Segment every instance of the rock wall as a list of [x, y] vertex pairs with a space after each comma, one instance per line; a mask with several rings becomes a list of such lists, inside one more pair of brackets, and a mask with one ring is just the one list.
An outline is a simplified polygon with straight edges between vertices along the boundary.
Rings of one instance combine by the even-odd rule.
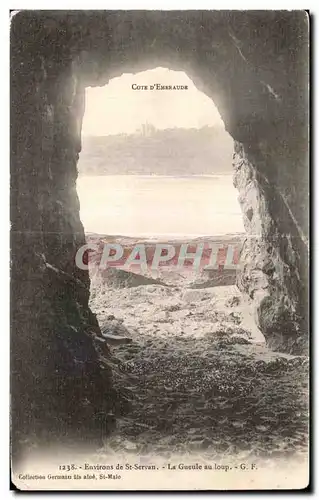
[[239, 270], [237, 274], [237, 285], [243, 293], [247, 294], [255, 310], [255, 319], [258, 326], [263, 333], [269, 346], [275, 350], [286, 350], [297, 353], [304, 352], [307, 344], [307, 278], [306, 271], [307, 267], [306, 246], [295, 225], [293, 225], [285, 203], [279, 190], [280, 186], [270, 184], [267, 178], [263, 176], [245, 153], [243, 145], [235, 142], [235, 151], [233, 156], [234, 176], [234, 185], [239, 191], [239, 201], [242, 208], [245, 228], [247, 236], [242, 247]]
[[105, 85], [111, 77], [161, 66], [185, 71], [198, 87], [214, 100], [229, 132], [236, 142], [234, 160], [235, 182], [239, 190], [248, 236], [242, 254], [242, 268], [238, 281], [240, 287], [255, 303], [257, 320], [267, 339], [281, 349], [304, 343], [307, 336], [307, 291], [304, 285], [307, 274], [308, 181], [307, 126], [308, 18], [303, 11], [278, 12], [122, 11], [102, 12], [28, 11], [15, 14], [11, 28], [11, 240], [12, 410], [14, 432], [27, 433], [32, 430], [51, 428], [60, 434], [81, 432], [86, 420], [90, 422], [86, 429], [107, 426], [97, 417], [112, 407], [110, 370], [101, 366], [91, 331], [99, 335], [99, 326], [88, 306], [89, 275], [75, 266], [74, 257], [76, 250], [84, 241], [84, 232], [79, 217], [79, 204], [75, 188], [77, 160], [81, 145], [81, 123], [84, 110], [84, 87], [88, 85]]
[[[87, 439], [91, 439], [90, 430], [93, 434], [107, 431], [106, 416], [112, 405], [110, 369], [102, 363], [92, 341], [93, 336], [100, 334], [98, 322], [88, 306], [90, 283], [88, 274], [75, 266], [75, 255], [78, 248], [85, 243], [83, 227], [79, 217], [79, 202], [76, 190], [77, 164], [81, 143], [81, 121], [84, 109], [84, 90], [76, 77], [71, 60], [53, 61], [27, 47], [19, 51], [17, 47], [19, 42], [16, 38], [12, 55], [11, 104], [12, 131], [11, 136], [11, 262], [11, 377], [13, 442], [17, 445], [24, 440], [24, 436], [34, 433], [40, 441], [44, 437], [45, 442], [81, 438], [85, 426]], [[20, 36], [13, 31], [12, 36]]]

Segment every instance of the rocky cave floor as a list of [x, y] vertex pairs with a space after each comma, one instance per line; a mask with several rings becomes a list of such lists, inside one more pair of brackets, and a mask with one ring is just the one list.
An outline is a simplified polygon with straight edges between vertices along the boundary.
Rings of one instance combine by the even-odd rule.
[[133, 453], [141, 456], [149, 454], [168, 457], [178, 453], [199, 455], [202, 460], [244, 454], [246, 458], [266, 457], [273, 458], [306, 453], [308, 428], [307, 391], [308, 358], [270, 351], [265, 345], [244, 307], [241, 296], [236, 286], [222, 286], [197, 290], [181, 287], [169, 287], [158, 285], [139, 286], [132, 288], [114, 288], [92, 280], [91, 307], [96, 314], [102, 329], [112, 334], [122, 335], [132, 339], [131, 343], [111, 347], [114, 385], [129, 402], [130, 408], [126, 413], [117, 409], [117, 423], [101, 451], [105, 453]]

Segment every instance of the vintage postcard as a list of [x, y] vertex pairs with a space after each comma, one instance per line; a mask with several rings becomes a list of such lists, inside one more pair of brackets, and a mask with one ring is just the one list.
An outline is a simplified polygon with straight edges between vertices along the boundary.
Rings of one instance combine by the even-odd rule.
[[309, 326], [308, 322], [309, 184], [309, 17], [306, 11], [154, 11], [150, 10], [42, 11], [31, 10], [11, 12], [11, 475], [12, 487], [21, 490], [301, 490], [309, 485]]

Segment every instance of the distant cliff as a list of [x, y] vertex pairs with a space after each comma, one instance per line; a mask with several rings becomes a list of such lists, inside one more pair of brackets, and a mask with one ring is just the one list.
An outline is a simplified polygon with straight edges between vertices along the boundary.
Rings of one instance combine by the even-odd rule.
[[79, 175], [114, 175], [129, 174], [152, 175], [196, 175], [226, 173], [232, 173], [232, 162], [233, 142], [230, 136], [221, 127], [204, 127], [200, 129], [180, 129], [152, 130], [147, 134], [138, 133], [130, 135], [125, 134], [99, 137], [83, 137], [82, 148], [78, 165]]

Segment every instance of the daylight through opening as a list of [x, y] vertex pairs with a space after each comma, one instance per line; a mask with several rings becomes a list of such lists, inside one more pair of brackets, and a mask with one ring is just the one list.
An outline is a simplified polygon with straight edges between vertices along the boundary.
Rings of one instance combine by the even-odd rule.
[[[180, 238], [229, 234], [244, 232], [241, 210], [237, 200], [238, 192], [233, 186], [232, 169], [233, 140], [225, 130], [223, 122], [212, 100], [198, 90], [184, 72], [170, 70], [166, 68], [157, 68], [133, 75], [125, 74], [112, 80], [104, 87], [86, 88], [86, 106], [82, 131], [82, 150], [79, 162], [78, 192], [81, 204], [81, 219], [87, 232], [144, 237], [176, 237]], [[149, 86], [157, 82], [166, 85], [188, 85], [188, 91], [154, 91], [132, 90], [133, 87]]]
[[[82, 130], [82, 150], [78, 164], [79, 174], [77, 185], [80, 202], [80, 214], [84, 227], [88, 244], [93, 246], [95, 251], [90, 250], [89, 267], [91, 278], [91, 308], [96, 312], [103, 334], [132, 339], [132, 329], [138, 329], [140, 337], [155, 331], [159, 335], [193, 335], [200, 325], [202, 335], [211, 334], [218, 330], [226, 330], [232, 335], [242, 334], [243, 328], [258, 341], [264, 339], [244, 308], [243, 299], [236, 285], [236, 272], [244, 231], [242, 215], [238, 200], [238, 191], [234, 188], [232, 167], [233, 143], [212, 100], [196, 88], [192, 81], [184, 72], [159, 67], [135, 74], [125, 74], [111, 80], [105, 87], [86, 88], [86, 106]], [[151, 91], [159, 81], [163, 88]]]

